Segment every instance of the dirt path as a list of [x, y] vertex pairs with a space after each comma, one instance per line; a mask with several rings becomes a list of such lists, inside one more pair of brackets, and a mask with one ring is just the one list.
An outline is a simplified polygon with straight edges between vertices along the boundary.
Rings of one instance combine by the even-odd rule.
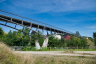
[[51, 55], [60, 55], [73, 56], [89, 56], [93, 57], [96, 56], [96, 51], [76, 51], [73, 53], [64, 53], [64, 51], [14, 51], [14, 53], [18, 53], [27, 54], [35, 54], [46, 55], [44, 54]]

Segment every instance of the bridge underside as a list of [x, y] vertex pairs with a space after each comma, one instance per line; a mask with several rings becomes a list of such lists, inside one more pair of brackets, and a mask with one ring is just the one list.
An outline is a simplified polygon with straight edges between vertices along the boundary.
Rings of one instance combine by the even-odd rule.
[[50, 27], [48, 27], [41, 25], [29, 22], [22, 20], [21, 20], [14, 18], [6, 16], [0, 14], [0, 21], [3, 21], [7, 23], [7, 22], [12, 23], [18, 25], [20, 25], [24, 27], [28, 27], [31, 31], [32, 29], [30, 28], [34, 27], [32, 28], [37, 28], [37, 31], [35, 32], [38, 32], [38, 29], [42, 29], [43, 34], [44, 34], [44, 30], [57, 33], [60, 34], [67, 34], [75, 36], [75, 34], [71, 34], [63, 31], [62, 30], [58, 30]]

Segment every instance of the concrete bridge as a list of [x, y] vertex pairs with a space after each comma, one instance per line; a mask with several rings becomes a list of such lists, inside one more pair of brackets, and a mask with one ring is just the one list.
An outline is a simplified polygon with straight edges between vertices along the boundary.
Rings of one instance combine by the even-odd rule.
[[[22, 31], [20, 32], [23, 32], [23, 30], [26, 26], [30, 31], [31, 32], [28, 32], [32, 34], [32, 32], [38, 33], [40, 35], [44, 37], [46, 38], [45, 39], [43, 44], [42, 47], [47, 47], [48, 41], [48, 37], [47, 36], [49, 31], [52, 36], [52, 33], [54, 33], [53, 37], [54, 36], [60, 39], [61, 37], [61, 36], [57, 34], [61, 34], [65, 35], [66, 34], [78, 37], [80, 36], [78, 36], [74, 33], [71, 32], [57, 27], [43, 23], [35, 20], [20, 16], [15, 14], [0, 10], [0, 21], [2, 21], [6, 23], [4, 24], [0, 23], [0, 25], [6, 26], [17, 30], [20, 30], [15, 27], [18, 25], [19, 25], [23, 27]], [[39, 49], [40, 49], [40, 44], [39, 46], [38, 37], [35, 41], [36, 48]], [[28, 19], [29, 21], [22, 20], [14, 17], [13, 16], [15, 16], [21, 18]], [[14, 27], [13, 27], [7, 24], [10, 23], [15, 24]], [[42, 31], [42, 34], [39, 33], [39, 29], [43, 30]], [[44, 30], [48, 33], [47, 34], [46, 36], [43, 34], [45, 33]], [[11, 16], [9, 16], [2, 13], [5, 13], [11, 15], [13, 15]], [[36, 30], [31, 29], [33, 28], [36, 28]], [[35, 22], [39, 22], [37, 23], [33, 23], [33, 21]], [[27, 34], [30, 36], [32, 35]], [[30, 23], [30, 21], [31, 21], [31, 22]], [[33, 36], [33, 38], [34, 38], [34, 37]]]

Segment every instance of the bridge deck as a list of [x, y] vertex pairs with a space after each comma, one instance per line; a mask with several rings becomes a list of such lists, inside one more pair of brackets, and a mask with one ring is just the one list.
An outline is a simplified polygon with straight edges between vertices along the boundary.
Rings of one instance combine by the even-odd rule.
[[18, 23], [19, 25], [31, 27], [42, 29], [49, 31], [60, 33], [73, 35], [75, 34], [72, 34], [65, 32], [61, 30], [59, 30], [52, 28], [41, 25], [33, 23], [26, 21], [14, 18], [3, 15], [0, 14], [0, 21], [2, 21], [16, 24]]

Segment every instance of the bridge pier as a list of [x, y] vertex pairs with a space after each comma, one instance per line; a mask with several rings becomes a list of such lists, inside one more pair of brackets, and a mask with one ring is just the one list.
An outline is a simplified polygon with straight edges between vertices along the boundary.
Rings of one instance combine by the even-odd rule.
[[35, 40], [35, 45], [36, 49], [40, 49], [40, 45], [39, 44], [38, 39]]
[[48, 37], [47, 37], [43, 39], [45, 40], [44, 41], [42, 47], [47, 47], [48, 45]]

